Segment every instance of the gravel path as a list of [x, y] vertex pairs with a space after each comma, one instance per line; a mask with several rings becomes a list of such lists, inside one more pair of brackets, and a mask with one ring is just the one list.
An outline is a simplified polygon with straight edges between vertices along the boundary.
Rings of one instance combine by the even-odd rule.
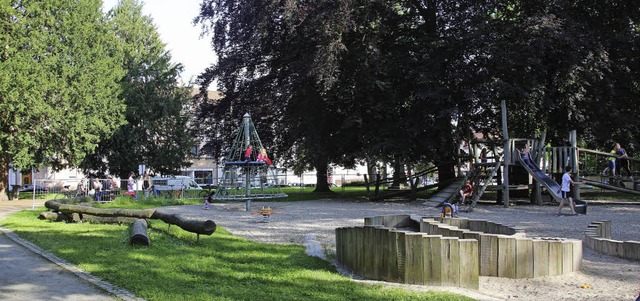
[[[362, 226], [364, 217], [407, 214], [418, 220], [422, 216], [439, 216], [439, 209], [434, 208], [434, 204], [389, 202], [382, 203], [362, 201], [336, 200], [327, 199], [301, 202], [252, 202], [252, 211], [257, 211], [263, 206], [269, 206], [279, 214], [272, 215], [268, 223], [263, 222], [263, 217], [246, 211], [246, 203], [215, 203], [211, 210], [203, 210], [201, 206], [187, 206], [165, 207], [159, 210], [184, 214], [195, 217], [211, 219], [235, 235], [266, 243], [288, 243], [305, 244], [310, 248], [321, 249], [325, 252], [335, 252], [335, 227]], [[582, 272], [569, 275], [541, 277], [530, 279], [510, 279], [494, 277], [480, 277], [480, 288], [479, 292], [450, 288], [445, 289], [481, 300], [503, 300], [507, 299], [530, 300], [634, 300], [640, 287], [640, 263], [598, 254], [584, 247]], [[612, 238], [618, 240], [640, 240], [640, 206], [632, 204], [614, 205], [589, 205], [587, 215], [571, 216], [556, 216], [557, 206], [519, 205], [508, 208], [498, 205], [479, 205], [473, 213], [460, 213], [461, 217], [487, 220], [524, 228], [528, 237], [558, 237], [580, 239], [587, 226], [593, 221], [612, 220]], [[438, 289], [421, 286], [403, 286], [415, 290]], [[578, 288], [585, 284], [591, 285], [590, 289]]]

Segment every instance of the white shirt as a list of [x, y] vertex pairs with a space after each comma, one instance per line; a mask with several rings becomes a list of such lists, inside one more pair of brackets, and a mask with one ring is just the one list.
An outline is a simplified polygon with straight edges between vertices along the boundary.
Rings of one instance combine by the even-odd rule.
[[568, 172], [564, 174], [562, 178], [562, 184], [561, 189], [562, 191], [569, 192], [570, 190], [571, 180], [572, 180], [570, 175]]

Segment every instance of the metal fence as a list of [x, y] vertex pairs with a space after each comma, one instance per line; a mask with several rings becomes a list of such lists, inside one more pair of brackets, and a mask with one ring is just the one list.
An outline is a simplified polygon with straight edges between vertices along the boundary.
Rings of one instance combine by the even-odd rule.
[[[34, 179], [33, 185], [29, 185], [27, 189], [20, 190], [20, 194], [31, 194], [34, 208], [43, 204], [46, 200], [65, 199], [79, 197], [88, 197], [101, 202], [110, 202], [121, 196], [125, 195], [126, 189], [126, 180], [122, 181], [118, 179], [93, 179], [87, 178], [83, 183], [81, 178], [68, 178], [64, 179]], [[136, 182], [136, 194], [137, 198], [156, 197], [162, 197], [170, 199], [205, 199], [214, 192], [218, 185], [203, 185], [201, 189], [180, 189], [166, 190], [142, 189], [142, 182], [139, 178]], [[299, 187], [301, 193], [315, 189], [317, 178], [315, 172], [297, 175], [278, 174], [276, 183], [270, 186], [252, 188], [271, 189], [275, 186], [284, 187]], [[330, 174], [327, 178], [331, 188], [344, 191], [346, 184], [365, 181], [363, 175], [354, 173], [355, 174]], [[100, 185], [95, 185], [96, 181]]]

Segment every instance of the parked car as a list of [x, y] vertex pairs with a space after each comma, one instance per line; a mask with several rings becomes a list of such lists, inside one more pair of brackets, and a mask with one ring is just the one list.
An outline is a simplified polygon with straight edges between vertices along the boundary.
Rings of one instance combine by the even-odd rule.
[[[34, 190], [34, 185], [26, 185], [24, 186], [17, 191], [21, 192], [33, 192]], [[35, 185], [35, 192], [46, 192], [47, 190], [46, 188], [39, 185]]]

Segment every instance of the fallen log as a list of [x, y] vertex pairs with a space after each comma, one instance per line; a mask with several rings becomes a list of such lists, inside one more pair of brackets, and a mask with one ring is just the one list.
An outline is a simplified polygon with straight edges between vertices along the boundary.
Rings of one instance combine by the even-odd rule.
[[147, 234], [147, 223], [145, 219], [138, 219], [133, 222], [131, 226], [130, 239], [130, 243], [133, 245], [138, 245], [149, 246], [150, 240]]
[[67, 204], [62, 204], [52, 200], [45, 202], [45, 207], [69, 215], [75, 213], [106, 217], [130, 217], [146, 219], [158, 219], [163, 221], [168, 224], [176, 225], [185, 230], [193, 233], [210, 235], [214, 233], [216, 229], [216, 223], [210, 220], [200, 220], [176, 214], [165, 214], [153, 209], [144, 209], [140, 210], [132, 209], [120, 209], [116, 208], [112, 209], [100, 208]]
[[43, 220], [55, 221], [58, 222], [63, 221], [67, 222], [70, 221], [69, 217], [65, 215], [66, 214], [60, 212], [58, 213], [50, 211], [44, 211], [46, 212], [41, 212], [38, 217], [38, 219]]
[[88, 214], [82, 214], [82, 221], [85, 222], [105, 224], [131, 224], [137, 220], [137, 218], [129, 217], [124, 217], [116, 216], [110, 217], [100, 216], [96, 216]]
[[191, 218], [174, 214], [167, 214], [155, 211], [151, 218], [154, 219], [160, 219], [166, 223], [176, 225], [186, 231], [193, 232], [193, 233], [210, 235], [214, 233], [216, 229], [216, 225], [214, 221], [208, 220], [204, 221]]
[[58, 211], [65, 213], [70, 212], [94, 215], [95, 216], [118, 216], [125, 217], [146, 218], [150, 218], [155, 211], [155, 209], [136, 209], [104, 208], [98, 208], [87, 206], [76, 205], [70, 204], [62, 204], [56, 201], [50, 200], [45, 202], [45, 207], [53, 210]]

